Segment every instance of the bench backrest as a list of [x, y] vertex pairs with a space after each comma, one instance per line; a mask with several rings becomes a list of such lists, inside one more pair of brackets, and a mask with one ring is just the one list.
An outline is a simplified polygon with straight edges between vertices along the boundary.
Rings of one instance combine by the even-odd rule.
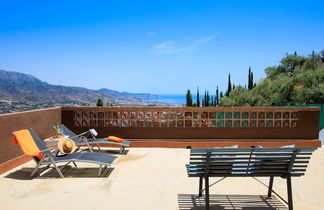
[[205, 176], [214, 177], [237, 176], [237, 177], [244, 176], [279, 176], [283, 177], [292, 176], [302, 176], [305, 172], [313, 151], [318, 148], [308, 148], [226, 148], [204, 149], [191, 149], [190, 158], [190, 163], [187, 167], [188, 175], [194, 177]]

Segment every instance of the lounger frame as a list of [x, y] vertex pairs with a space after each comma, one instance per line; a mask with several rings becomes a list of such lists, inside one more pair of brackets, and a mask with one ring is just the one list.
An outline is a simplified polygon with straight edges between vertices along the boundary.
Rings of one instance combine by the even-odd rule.
[[93, 152], [79, 152], [58, 156], [52, 154], [51, 149], [46, 147], [46, 146], [32, 129], [29, 129], [29, 131], [41, 153], [43, 158], [39, 159], [36, 157], [32, 157], [37, 164], [35, 168], [29, 177], [33, 177], [40, 167], [42, 165], [47, 165], [48, 169], [52, 164], [58, 173], [61, 178], [65, 178], [57, 164], [58, 163], [66, 163], [63, 168], [72, 162], [75, 167], [77, 167], [76, 162], [82, 162], [98, 164], [99, 165], [98, 176], [101, 176], [103, 170], [110, 166], [117, 157], [113, 155], [101, 153]]
[[[124, 140], [124, 142], [118, 142], [110, 141], [105, 138], [106, 139], [100, 138], [96, 138], [96, 136], [89, 130], [80, 134], [77, 135], [63, 124], [60, 124], [60, 130], [64, 135], [68, 135], [70, 139], [71, 139], [75, 142], [78, 147], [78, 149], [82, 146], [87, 146], [91, 152], [93, 152], [95, 147], [97, 147], [99, 152], [101, 149], [100, 144], [115, 144], [120, 146], [119, 154], [123, 154], [125, 150], [125, 147], [130, 145], [131, 142], [128, 140]], [[55, 129], [56, 129], [56, 126], [51, 126]], [[93, 146], [90, 145], [95, 145]]]

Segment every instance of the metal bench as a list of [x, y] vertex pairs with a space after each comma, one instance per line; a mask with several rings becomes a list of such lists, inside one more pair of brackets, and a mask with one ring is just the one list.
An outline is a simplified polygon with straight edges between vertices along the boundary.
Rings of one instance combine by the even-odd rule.
[[[222, 148], [208, 149], [204, 148], [200, 149], [191, 149], [190, 158], [190, 163], [186, 165], [187, 171], [189, 177], [199, 177], [199, 194], [200, 198], [205, 190], [205, 197], [206, 209], [209, 209], [209, 183], [209, 177], [270, 177], [268, 189], [268, 198], [271, 198], [272, 192], [285, 202], [288, 206], [289, 210], [293, 210], [292, 190], [291, 181], [291, 177], [298, 177], [304, 175], [311, 156], [313, 151], [317, 149], [312, 147], [306, 148], [284, 148]], [[287, 187], [288, 201], [285, 200], [272, 189], [274, 177], [280, 177], [287, 180]], [[205, 181], [205, 189], [202, 189], [203, 185], [203, 178]]]

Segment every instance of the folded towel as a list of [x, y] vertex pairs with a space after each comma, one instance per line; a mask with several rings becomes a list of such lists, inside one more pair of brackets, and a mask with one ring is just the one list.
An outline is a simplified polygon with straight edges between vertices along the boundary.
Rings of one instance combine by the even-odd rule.
[[17, 131], [13, 132], [13, 141], [15, 144], [19, 144], [22, 150], [25, 154], [31, 156], [35, 156], [39, 158], [37, 159], [41, 159], [42, 158], [42, 154], [39, 149], [29, 131], [27, 130], [19, 130], [21, 131]]
[[114, 136], [109, 136], [107, 139], [110, 141], [112, 141], [120, 143], [124, 142], [124, 139]]

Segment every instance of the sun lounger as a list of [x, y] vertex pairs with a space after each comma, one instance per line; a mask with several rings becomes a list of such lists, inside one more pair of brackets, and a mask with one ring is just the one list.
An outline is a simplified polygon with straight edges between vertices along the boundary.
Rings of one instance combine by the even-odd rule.
[[[209, 209], [209, 187], [215, 184], [209, 185], [209, 177], [223, 177], [221, 180], [227, 177], [254, 177], [269, 177], [270, 179], [268, 189], [268, 197], [271, 197], [272, 191], [281, 199], [288, 204], [289, 210], [293, 209], [291, 177], [298, 177], [304, 175], [312, 153], [312, 152], [318, 148], [299, 148], [295, 147], [293, 148], [226, 148], [204, 149], [191, 149], [190, 158], [190, 162], [187, 166], [187, 172], [189, 177], [199, 177], [199, 196], [202, 196], [203, 191], [205, 191], [206, 209]], [[273, 189], [273, 185], [274, 177], [280, 177], [287, 180], [287, 187], [288, 201], [283, 200]], [[203, 184], [203, 180], [205, 180], [205, 189], [202, 189]]]
[[[90, 146], [93, 145], [93, 144], [98, 147], [98, 148], [100, 152], [100, 145], [98, 144], [112, 144], [119, 145], [120, 149], [119, 153], [122, 154], [124, 151], [126, 146], [129, 146], [131, 142], [128, 140], [124, 140], [123, 142], [119, 142], [111, 141], [106, 138], [96, 138], [97, 134], [95, 130], [94, 129], [90, 129], [90, 130], [80, 134], [76, 134], [68, 128], [63, 124], [60, 124], [60, 131], [62, 134], [67, 136], [75, 142], [77, 146], [87, 146], [92, 152], [94, 146]], [[54, 129], [56, 129], [56, 126], [53, 126]]]
[[13, 132], [14, 139], [14, 143], [19, 144], [21, 148], [26, 155], [32, 156], [35, 161], [37, 165], [31, 175], [31, 178], [35, 174], [41, 165], [47, 165], [48, 168], [52, 163], [60, 177], [64, 178], [63, 174], [57, 165], [57, 163], [66, 163], [63, 168], [70, 163], [72, 163], [77, 167], [75, 162], [84, 162], [98, 164], [99, 168], [98, 176], [100, 176], [103, 170], [110, 166], [117, 157], [112, 155], [108, 154], [93, 152], [83, 152], [73, 153], [61, 156], [56, 156], [52, 154], [50, 149], [46, 147], [46, 146], [42, 141], [32, 129], [22, 130]]

